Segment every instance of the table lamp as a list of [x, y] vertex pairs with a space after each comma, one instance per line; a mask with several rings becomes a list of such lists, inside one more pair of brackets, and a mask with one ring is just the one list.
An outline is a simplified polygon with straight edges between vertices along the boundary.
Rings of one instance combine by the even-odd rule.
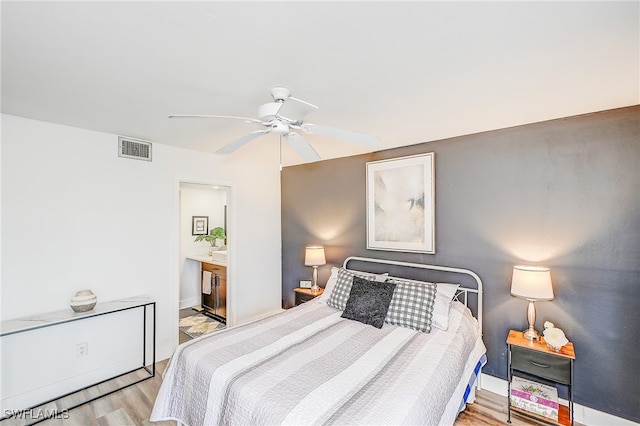
[[307, 246], [305, 252], [305, 266], [312, 266], [313, 268], [312, 284], [311, 289], [313, 292], [317, 292], [319, 290], [318, 281], [318, 266], [325, 265], [326, 263], [324, 249], [324, 247], [320, 246]]
[[528, 329], [523, 332], [523, 337], [531, 341], [536, 341], [540, 339], [540, 336], [535, 329], [536, 314], [534, 302], [538, 300], [551, 300], [554, 296], [549, 268], [538, 266], [529, 266], [519, 265], [513, 267], [513, 272], [511, 286], [511, 295], [527, 299], [529, 301], [527, 313], [528, 324]]

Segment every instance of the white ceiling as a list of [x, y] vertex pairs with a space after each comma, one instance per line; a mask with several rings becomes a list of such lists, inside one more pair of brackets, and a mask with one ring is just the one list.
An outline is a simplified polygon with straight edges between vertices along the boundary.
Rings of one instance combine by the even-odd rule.
[[[158, 142], [211, 153], [227, 143], [259, 127], [235, 120], [167, 119], [169, 113], [216, 114], [256, 117], [258, 105], [271, 101], [270, 89], [280, 84], [291, 89], [292, 95], [321, 107], [304, 121], [380, 136], [382, 149], [640, 103], [640, 3], [636, 2], [244, 2], [52, 2], [2, 2], [2, 109], [4, 113]], [[315, 136], [305, 136], [325, 159], [357, 154], [373, 150], [349, 143]], [[258, 156], [277, 149], [278, 136], [267, 134], [239, 150], [231, 156]], [[302, 162], [292, 151], [284, 150], [284, 164]]]

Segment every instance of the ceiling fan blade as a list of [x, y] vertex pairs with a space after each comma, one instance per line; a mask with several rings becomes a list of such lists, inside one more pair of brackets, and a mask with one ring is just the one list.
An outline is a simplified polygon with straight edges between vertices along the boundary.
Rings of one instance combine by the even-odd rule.
[[252, 132], [224, 146], [215, 152], [218, 154], [228, 154], [236, 150], [256, 138], [266, 134], [270, 132], [270, 128], [265, 130], [260, 130]]
[[209, 118], [232, 119], [236, 119], [243, 120], [249, 122], [257, 123], [262, 124], [262, 121], [253, 118], [234, 116], [218, 115], [214, 115], [180, 114], [173, 114], [168, 116], [168, 118]]
[[278, 109], [277, 116], [285, 118], [294, 121], [302, 121], [303, 117], [309, 113], [320, 109], [314, 105], [296, 98], [288, 97], [284, 102], [280, 108]]
[[359, 133], [341, 129], [328, 126], [305, 123], [300, 126], [300, 129], [306, 133], [330, 137], [356, 143], [367, 146], [377, 146], [380, 142], [380, 138]]
[[320, 157], [313, 147], [302, 137], [298, 134], [294, 132], [290, 132], [282, 136], [306, 162], [312, 162], [320, 160]]

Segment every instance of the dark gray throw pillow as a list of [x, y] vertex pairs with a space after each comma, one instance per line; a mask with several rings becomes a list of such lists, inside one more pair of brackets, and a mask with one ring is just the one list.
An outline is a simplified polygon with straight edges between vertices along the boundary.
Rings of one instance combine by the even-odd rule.
[[354, 276], [350, 294], [341, 317], [361, 322], [379, 328], [383, 325], [396, 285], [392, 283], [382, 283], [367, 280], [358, 276]]

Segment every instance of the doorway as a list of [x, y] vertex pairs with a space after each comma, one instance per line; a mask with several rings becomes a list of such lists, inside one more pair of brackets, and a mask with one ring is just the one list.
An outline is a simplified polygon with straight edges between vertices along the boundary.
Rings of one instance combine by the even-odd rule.
[[[230, 186], [185, 182], [180, 182], [179, 195], [180, 239], [179, 258], [180, 262], [178, 311], [180, 317], [206, 314], [225, 324], [229, 310], [227, 306], [227, 293], [228, 241], [228, 219], [227, 215], [230, 192]], [[184, 341], [183, 331], [179, 331], [179, 344]], [[211, 275], [211, 267], [215, 265], [216, 273]], [[224, 235], [221, 239], [220, 229]]]

